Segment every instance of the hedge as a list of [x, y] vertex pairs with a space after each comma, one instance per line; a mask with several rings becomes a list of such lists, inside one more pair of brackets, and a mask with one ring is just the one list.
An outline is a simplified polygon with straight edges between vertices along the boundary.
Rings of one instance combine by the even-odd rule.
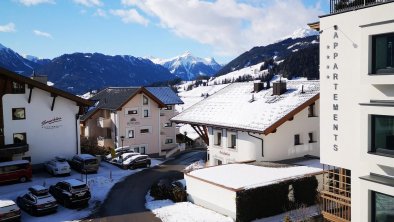
[[316, 199], [318, 194], [317, 188], [318, 186], [318, 182], [315, 176], [309, 176], [311, 177], [306, 177], [298, 179], [293, 181], [292, 185], [293, 187], [295, 203], [298, 205], [302, 204], [308, 206], [313, 205], [316, 203]]
[[259, 218], [267, 217], [279, 214], [284, 212], [288, 209], [289, 205], [289, 200], [288, 196], [289, 192], [289, 186], [292, 181], [286, 181], [266, 186], [249, 189], [237, 192], [236, 201], [236, 214], [237, 222], [245, 222], [253, 220]]

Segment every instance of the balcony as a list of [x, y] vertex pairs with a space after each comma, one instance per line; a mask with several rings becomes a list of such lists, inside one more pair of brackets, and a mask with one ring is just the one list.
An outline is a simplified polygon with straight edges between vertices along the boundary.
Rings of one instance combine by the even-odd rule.
[[24, 153], [29, 151], [29, 145], [27, 144], [8, 144], [10, 145], [5, 145], [1, 147], [0, 148], [0, 156], [11, 156], [15, 154], [19, 154]]
[[389, 2], [393, 2], [393, 0], [330, 0], [330, 14], [344, 12], [358, 9], [370, 6], [381, 4]]
[[112, 124], [112, 120], [110, 119], [105, 118], [101, 117], [100, 116], [97, 120], [97, 126], [101, 128], [111, 128]]
[[97, 145], [100, 147], [114, 147], [114, 140], [113, 142], [112, 138], [106, 137], [98, 137], [97, 140]]
[[325, 165], [324, 168], [323, 185], [323, 189], [321, 193], [322, 205], [322, 214], [326, 221], [330, 221], [351, 222], [351, 181], [350, 170]]

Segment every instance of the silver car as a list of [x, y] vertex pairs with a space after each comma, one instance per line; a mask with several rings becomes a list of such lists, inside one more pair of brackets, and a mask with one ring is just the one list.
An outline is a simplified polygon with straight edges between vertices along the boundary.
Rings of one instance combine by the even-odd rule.
[[55, 175], [61, 175], [65, 174], [69, 175], [71, 171], [70, 165], [69, 164], [65, 158], [57, 156], [53, 159], [44, 163], [46, 169], [50, 174]]

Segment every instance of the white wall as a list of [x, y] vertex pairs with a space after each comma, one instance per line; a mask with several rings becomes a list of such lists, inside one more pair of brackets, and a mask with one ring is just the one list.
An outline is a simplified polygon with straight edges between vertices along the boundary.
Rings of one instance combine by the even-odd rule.
[[[394, 3], [386, 4], [320, 18], [320, 29], [324, 31], [320, 36], [321, 115], [321, 163], [351, 169], [352, 183], [352, 221], [369, 221], [368, 216], [370, 204], [368, 197], [368, 189], [376, 189], [380, 192], [393, 195], [394, 187], [388, 187], [360, 180], [359, 177], [375, 173], [385, 176], [394, 176], [394, 162], [392, 158], [368, 154], [370, 140], [368, 119], [369, 114], [379, 114], [394, 115], [393, 107], [360, 106], [359, 103], [368, 103], [371, 99], [384, 100], [393, 100], [394, 92], [394, 75], [378, 76], [368, 75], [371, 70], [371, 35], [394, 32]], [[333, 110], [333, 103], [340, 105], [338, 111]], [[338, 130], [334, 130], [333, 124], [338, 124]], [[338, 31], [334, 30], [333, 25], [338, 25]], [[334, 73], [338, 74], [338, 79], [333, 78]], [[338, 149], [334, 151], [334, 144]], [[335, 60], [333, 54], [337, 55]], [[334, 134], [339, 136], [335, 138]], [[334, 84], [338, 84], [336, 88]]]
[[222, 187], [205, 182], [189, 176], [186, 173], [184, 176], [187, 186], [188, 199], [193, 203], [215, 211], [222, 214], [229, 216], [234, 219], [236, 218], [236, 192]]
[[[78, 112], [78, 107], [75, 102], [69, 100], [59, 96], [56, 99], [54, 108], [51, 112], [52, 98], [48, 92], [35, 88], [33, 89], [31, 103], [28, 103], [29, 89], [26, 88], [26, 94], [7, 94], [3, 96], [3, 106], [4, 128], [5, 144], [13, 144], [13, 133], [26, 133], [27, 141], [29, 145], [29, 151], [23, 156], [31, 156], [32, 164], [38, 164], [50, 159], [57, 155], [61, 155], [69, 158], [77, 153], [77, 141], [79, 153], [79, 122], [75, 117]], [[12, 120], [12, 108], [25, 108], [26, 120]], [[61, 117], [62, 121], [51, 125], [59, 128], [46, 129], [41, 126], [43, 120], [50, 120], [57, 117]], [[14, 158], [22, 158], [22, 156], [18, 156]]]
[[[308, 108], [306, 108], [296, 115], [292, 121], [288, 121], [277, 128], [277, 131], [266, 136], [261, 134], [251, 134], [264, 140], [264, 156], [262, 155], [261, 140], [248, 135], [248, 132], [237, 131], [237, 144], [236, 149], [228, 148], [227, 129], [217, 129], [209, 128], [209, 145], [208, 150], [210, 158], [209, 165], [216, 165], [216, 160], [221, 160], [223, 164], [227, 163], [238, 162], [251, 161], [255, 160], [260, 161], [274, 161], [295, 158], [310, 154], [308, 155], [320, 156], [319, 143], [320, 137], [319, 118], [320, 103], [318, 99], [315, 104], [315, 113], [318, 117], [308, 117]], [[222, 145], [220, 146], [215, 145], [214, 140], [214, 135], [216, 131], [222, 131]], [[294, 145], [294, 134], [299, 134], [302, 145]], [[310, 144], [308, 133], [312, 131], [315, 142]]]

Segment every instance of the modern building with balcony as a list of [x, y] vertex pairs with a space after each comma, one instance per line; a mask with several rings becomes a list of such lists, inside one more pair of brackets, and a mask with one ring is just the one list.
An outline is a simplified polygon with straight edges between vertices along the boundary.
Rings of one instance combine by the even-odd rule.
[[0, 158], [0, 162], [7, 161], [25, 159], [31, 161], [32, 164], [39, 164], [56, 156], [62, 156], [69, 158], [76, 154], [80, 154], [79, 127], [79, 116], [83, 114], [84, 108], [92, 105], [91, 102], [71, 94], [47, 85], [47, 81], [45, 77], [41, 76], [33, 76], [32, 79], [17, 74], [5, 69], [0, 68]]
[[321, 162], [325, 164], [326, 176], [325, 186], [322, 192], [323, 214], [328, 221], [355, 221], [359, 222], [376, 221], [383, 222], [394, 221], [394, 12], [394, 2], [385, 0], [363, 0], [345, 1], [331, 0], [331, 13], [320, 17], [320, 23], [317, 28], [320, 29], [320, 66], [321, 96], [320, 128], [321, 136]]
[[130, 146], [137, 152], [154, 155], [162, 155], [171, 150], [178, 147], [176, 140], [176, 127], [169, 121], [175, 114], [174, 105], [183, 103], [173, 90], [168, 87], [109, 87], [99, 92], [91, 98], [96, 104], [82, 117], [81, 126], [81, 135], [101, 147], [108, 147], [113, 148], [123, 146]]
[[320, 155], [319, 148], [319, 81], [293, 80], [283, 81], [279, 80], [269, 84], [260, 82], [256, 83], [251, 82], [245, 83], [233, 83], [200, 102], [185, 110], [170, 120], [176, 123], [190, 124], [208, 146], [208, 162], [209, 166], [241, 162], [268, 161], [278, 161], [302, 157], [308, 155], [317, 157]]

